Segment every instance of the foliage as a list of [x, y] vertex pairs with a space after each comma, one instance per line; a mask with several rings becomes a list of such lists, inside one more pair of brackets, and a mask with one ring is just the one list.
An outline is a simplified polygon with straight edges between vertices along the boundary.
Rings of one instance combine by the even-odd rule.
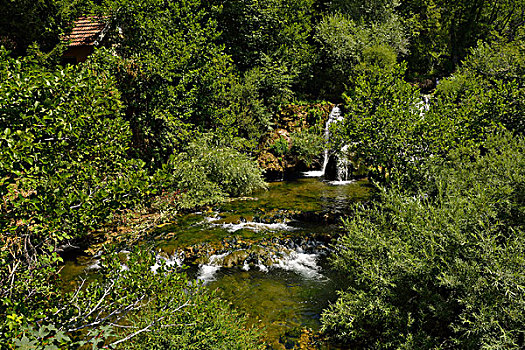
[[523, 114], [524, 110], [523, 104], [525, 91], [523, 87], [524, 79], [525, 52], [521, 41], [509, 42], [502, 40], [489, 44], [480, 42], [463, 63], [462, 68], [453, 76], [444, 80], [437, 88], [436, 95], [459, 106], [475, 105], [477, 118], [483, 117], [501, 125], [508, 129], [523, 134], [525, 130]]
[[523, 2], [507, 1], [508, 0], [490, 2], [463, 0], [459, 1], [437, 0], [411, 0], [401, 2], [395, 11], [410, 24], [411, 38], [411, 53], [407, 59], [410, 69], [415, 72], [448, 75], [466, 56], [470, 48], [474, 46], [478, 40], [488, 40], [493, 32], [503, 36], [513, 41], [523, 22]]
[[248, 194], [258, 189], [265, 187], [261, 171], [255, 162], [244, 154], [225, 146], [211, 144], [212, 140], [204, 138], [202, 140], [191, 142], [183, 152], [172, 155], [167, 163], [156, 173], [156, 181], [159, 187], [180, 192], [177, 205], [182, 208], [191, 208], [216, 203], [228, 196], [240, 196]]
[[350, 16], [356, 21], [371, 22], [379, 22], [388, 21], [394, 12], [395, 8], [399, 6], [400, 2], [397, 0], [335, 0], [330, 2], [329, 9], [330, 13], [341, 13]]
[[49, 71], [39, 66], [29, 59], [19, 60], [9, 60], [3, 52], [0, 63], [0, 131], [2, 129], [0, 159], [1, 194], [3, 198], [1, 227], [12, 234], [27, 230], [33, 235], [40, 235], [59, 240], [67, 236], [79, 235], [108, 220], [113, 211], [133, 204], [144, 195], [142, 162], [127, 159], [127, 146], [131, 136], [128, 123], [122, 119], [119, 95], [111, 78], [97, 71], [95, 66], [85, 66], [81, 68], [68, 67], [57, 71]]
[[32, 330], [38, 332], [52, 332], [52, 324], [45, 321], [60, 296], [56, 289], [56, 264], [62, 260], [57, 253], [69, 239], [79, 237], [107, 222], [113, 214], [135, 204], [147, 195], [142, 162], [127, 158], [127, 146], [131, 136], [128, 123], [121, 118], [121, 102], [113, 80], [93, 66], [69, 67], [55, 71], [43, 68], [30, 58], [17, 60], [8, 58], [4, 50], [0, 55], [0, 185], [1, 205], [0, 234], [4, 243], [1, 253], [0, 275], [2, 282], [0, 311], [2, 315], [11, 315], [11, 322], [1, 324], [3, 343], [23, 329], [30, 331], [35, 322], [40, 322], [41, 327]]
[[0, 18], [0, 45], [12, 50], [15, 55], [23, 55], [31, 44], [38, 43], [45, 52], [50, 50], [59, 42], [59, 35], [64, 29], [68, 27], [69, 23], [74, 17], [75, 11], [78, 1], [72, 2], [60, 0], [43, 0], [39, 1], [27, 0], [1, 0], [0, 7], [5, 15]]
[[278, 156], [282, 156], [288, 153], [290, 146], [290, 145], [287, 138], [281, 135], [270, 145], [270, 150], [274, 155]]
[[[448, 82], [425, 104], [417, 88], [406, 82], [403, 77], [406, 69], [402, 66], [396, 66], [391, 69], [364, 66], [362, 73], [354, 80], [354, 84], [344, 96], [346, 110], [343, 125], [334, 130], [340, 139], [339, 144], [349, 144], [349, 151], [353, 152], [368, 165], [374, 167], [380, 181], [391, 180], [413, 182], [422, 169], [422, 165], [427, 158], [435, 156], [446, 155], [449, 151], [462, 145], [482, 146], [486, 136], [502, 128], [501, 122], [510, 116], [507, 110], [510, 101], [515, 101], [519, 91], [515, 82], [499, 83], [489, 87], [477, 80], [475, 76], [463, 77], [459, 87], [453, 89], [447, 88]], [[515, 120], [520, 120], [520, 102], [515, 102], [516, 108]], [[461, 96], [456, 95], [461, 91]]]
[[11, 314], [10, 318], [17, 321], [20, 316], [20, 325], [13, 326], [12, 337], [2, 344], [9, 346], [24, 346], [39, 349], [55, 349], [59, 346], [76, 347], [91, 344], [94, 348], [105, 346], [110, 348], [155, 349], [173, 348], [178, 349], [208, 348], [213, 349], [255, 349], [261, 347], [256, 330], [244, 328], [245, 317], [234, 312], [223, 302], [196, 282], [190, 282], [178, 267], [171, 266], [161, 259], [157, 261], [151, 253], [138, 251], [125, 254], [108, 253], [102, 256], [96, 280], [88, 283], [84, 277], [80, 279], [72, 292], [64, 293], [55, 285], [51, 300], [40, 301], [40, 307], [47, 307], [39, 320], [24, 319], [25, 315]]
[[116, 77], [126, 110], [126, 117], [132, 126], [135, 150], [140, 157], [158, 166], [164, 161], [180, 146], [187, 142], [189, 136], [196, 128], [207, 128], [224, 127], [223, 118], [227, 118], [228, 101], [226, 97], [233, 79], [231, 61], [217, 41], [219, 35], [215, 18], [216, 8], [205, 4], [198, 0], [167, 2], [160, 0], [149, 0], [138, 2], [130, 0], [109, 0], [106, 11], [111, 14], [111, 30], [108, 34], [108, 42], [115, 48], [117, 56], [104, 55], [102, 60], [107, 62], [107, 68]]
[[290, 153], [295, 156], [308, 167], [310, 167], [315, 159], [319, 157], [322, 153], [326, 145], [325, 144], [326, 142], [323, 136], [321, 135], [313, 129], [308, 129], [297, 132], [291, 134], [292, 147], [291, 148]]
[[396, 58], [396, 54], [391, 48], [387, 46], [378, 45], [364, 48], [362, 52], [362, 58], [361, 62], [354, 70], [358, 72], [369, 68], [374, 66], [388, 69], [393, 67], [397, 62]]
[[367, 164], [375, 167], [385, 181], [386, 174], [407, 174], [416, 166], [415, 161], [426, 155], [424, 146], [420, 139], [420, 129], [433, 121], [426, 119], [417, 106], [420, 100], [418, 89], [403, 81], [404, 66], [397, 66], [392, 69], [381, 69], [375, 66], [367, 73], [358, 76], [354, 82], [354, 89], [349, 91], [344, 97], [345, 101], [345, 118], [342, 126], [337, 125], [335, 132], [341, 139], [340, 144], [349, 144], [349, 152], [355, 152], [356, 157], [361, 159]]
[[291, 98], [291, 77], [285, 66], [274, 62], [265, 61], [269, 66], [257, 67], [245, 72], [242, 79], [237, 79], [232, 85], [227, 95], [229, 101], [228, 112], [229, 117], [221, 119], [225, 122], [225, 127], [218, 130], [219, 132], [224, 134], [223, 130], [227, 130], [231, 132], [236, 136], [245, 137], [252, 145], [253, 150], [259, 142], [262, 136], [271, 129], [272, 124], [271, 119], [272, 114], [276, 111], [278, 106]]
[[396, 16], [391, 16], [387, 21], [366, 23], [354, 21], [346, 15], [336, 13], [325, 15], [317, 27], [315, 38], [320, 45], [321, 57], [321, 67], [328, 92], [339, 94], [351, 75], [353, 68], [364, 60], [369, 62], [374, 51], [378, 52], [379, 46], [383, 52], [388, 51], [388, 62], [393, 54], [395, 62], [395, 55], [403, 55], [407, 53], [408, 43], [402, 24]]
[[281, 62], [290, 73], [292, 77], [307, 77], [311, 72], [313, 48], [309, 41], [312, 30], [313, 0], [290, 1], [292, 0], [246, 1], [236, 0], [234, 1], [220, 1], [223, 10], [219, 17], [219, 28], [222, 32], [221, 38], [224, 42], [228, 52], [242, 71], [249, 70], [259, 66], [268, 66], [263, 62], [269, 59], [272, 62]]
[[343, 221], [347, 233], [337, 242], [334, 264], [348, 276], [351, 287], [341, 293], [338, 301], [323, 314], [323, 330], [359, 347], [384, 348], [523, 348], [523, 341], [525, 295], [524, 291], [525, 215], [524, 195], [525, 181], [525, 141], [506, 134], [487, 141], [487, 152], [483, 156], [475, 147], [454, 151], [447, 162], [437, 159], [428, 163], [427, 176], [420, 191], [408, 193], [400, 187], [382, 191], [380, 203], [367, 208], [356, 208], [355, 217]]
[[[127, 148], [131, 135], [129, 125], [120, 115], [122, 106], [114, 81], [94, 64], [51, 71], [41, 67], [30, 59], [16, 60], [7, 58], [4, 51], [0, 63], [1, 82], [0, 87], [1, 154], [1, 236], [4, 244], [0, 253], [1, 300], [0, 313], [5, 319], [0, 326], [0, 341], [7, 347], [32, 347], [42, 349], [88, 345], [101, 346], [109, 343], [131, 345], [125, 342], [137, 336], [132, 346], [162, 348], [167, 341], [182, 348], [255, 348], [258, 342], [256, 333], [242, 329], [243, 318], [230, 311], [226, 305], [172, 269], [156, 274], [149, 271], [154, 262], [151, 254], [138, 252], [129, 256], [124, 268], [117, 255], [104, 255], [96, 283], [82, 282], [73, 292], [64, 293], [58, 280], [59, 264], [62, 260], [58, 253], [69, 238], [80, 238], [108, 221], [113, 214], [144, 199], [153, 189], [149, 189], [142, 162], [127, 158]], [[209, 172], [210, 181], [218, 190], [236, 194], [262, 184], [258, 169], [250, 164], [245, 157], [230, 150], [217, 150], [201, 156], [200, 165]], [[121, 332], [113, 330], [125, 326]], [[206, 200], [214, 199], [205, 194]]]

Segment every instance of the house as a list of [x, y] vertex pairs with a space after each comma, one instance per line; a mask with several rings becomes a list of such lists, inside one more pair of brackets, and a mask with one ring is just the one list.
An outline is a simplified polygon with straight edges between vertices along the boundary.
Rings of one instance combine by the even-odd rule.
[[99, 46], [103, 40], [108, 28], [108, 24], [107, 19], [93, 16], [78, 18], [74, 23], [73, 29], [70, 34], [65, 36], [64, 39], [68, 44], [67, 49], [63, 55], [63, 59], [64, 63], [74, 64], [85, 61], [89, 55], [93, 53], [95, 47]]

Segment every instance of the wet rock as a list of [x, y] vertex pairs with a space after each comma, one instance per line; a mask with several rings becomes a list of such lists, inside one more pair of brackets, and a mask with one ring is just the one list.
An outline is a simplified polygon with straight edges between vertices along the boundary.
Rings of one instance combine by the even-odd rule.
[[222, 260], [223, 261], [218, 261], [218, 264], [224, 267], [231, 267], [239, 265], [243, 265], [245, 260], [249, 257], [249, 253], [245, 250], [237, 250], [225, 256]]

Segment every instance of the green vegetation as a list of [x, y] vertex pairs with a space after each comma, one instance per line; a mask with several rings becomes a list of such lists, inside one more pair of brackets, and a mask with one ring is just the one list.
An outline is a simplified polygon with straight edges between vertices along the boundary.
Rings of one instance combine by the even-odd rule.
[[[177, 190], [182, 197], [175, 208], [186, 208], [215, 202], [228, 195], [239, 195], [264, 186], [260, 171], [249, 157], [227, 147], [190, 153], [191, 159], [181, 160], [184, 155], [180, 153], [176, 164], [182, 176], [175, 170], [161, 175], [148, 173], [142, 160], [131, 157], [132, 129], [125, 117], [124, 105], [117, 80], [106, 69], [102, 55], [81, 66], [46, 68], [33, 58], [12, 59], [2, 50], [0, 69], [1, 180], [0, 191], [2, 196], [0, 225], [2, 241], [0, 276], [2, 281], [1, 298], [1, 312], [6, 320], [0, 326], [0, 342], [9, 347], [55, 348], [59, 346], [77, 347], [83, 344], [101, 345], [120, 342], [114, 338], [126, 339], [137, 332], [133, 339], [144, 339], [136, 346], [163, 347], [167, 340], [184, 348], [208, 346], [211, 338], [218, 348], [253, 348], [259, 343], [256, 333], [245, 330], [241, 325], [243, 318], [230, 311], [228, 307], [200, 287], [189, 289], [188, 280], [176, 271], [154, 275], [150, 270], [153, 257], [137, 251], [138, 258], [130, 257], [127, 271], [114, 262], [100, 272], [100, 278], [84, 289], [84, 282], [72, 293], [64, 294], [57, 282], [62, 260], [60, 253], [70, 244], [89, 237], [90, 233], [140, 204], [146, 205], [164, 187]], [[134, 322], [129, 332], [117, 332], [120, 322]], [[105, 259], [116, 261], [109, 250]], [[199, 324], [193, 329], [179, 324]], [[209, 192], [201, 193], [203, 188], [211, 188]], [[142, 334], [155, 331], [156, 336]], [[195, 168], [187, 167], [196, 161]]]
[[[357, 206], [352, 217], [344, 221], [345, 235], [338, 240], [333, 261], [335, 266], [347, 275], [350, 287], [340, 293], [338, 301], [325, 311], [323, 318], [324, 331], [343, 342], [359, 347], [389, 348], [523, 348], [523, 305], [525, 301], [523, 251], [525, 244], [524, 227], [524, 141], [523, 136], [520, 62], [523, 58], [520, 43], [502, 43], [490, 49], [482, 42], [471, 54], [457, 74], [439, 85], [428, 111], [417, 109], [418, 92], [402, 79], [403, 68], [387, 70], [375, 67], [365, 76], [360, 76], [346, 95], [347, 114], [339, 137], [368, 164], [378, 167], [376, 179], [383, 184], [378, 200], [369, 206]], [[511, 57], [517, 62], [511, 69], [503, 63]]]
[[[172, 215], [264, 189], [263, 168], [283, 173], [291, 163], [297, 169], [318, 165], [325, 142], [323, 131], [329, 105], [341, 104], [343, 121], [332, 124], [332, 148], [344, 148], [367, 166], [381, 194], [368, 205], [356, 207], [344, 224], [347, 234], [337, 242], [333, 261], [351, 285], [323, 315], [325, 334], [353, 346], [376, 348], [519, 348], [524, 346], [524, 188], [525, 52], [523, 28], [525, 5], [520, 1], [366, 0], [171, 1], [157, 0], [0, 0], [0, 29], [0, 223], [0, 344], [7, 347], [73, 348], [85, 345], [131, 348], [260, 348], [259, 332], [246, 327], [244, 317], [184, 275], [182, 269], [164, 266], [152, 272], [155, 259], [144, 247], [126, 255], [114, 253], [123, 249], [107, 243], [102, 252], [102, 269], [87, 282], [76, 280], [73, 286], [61, 286], [58, 276], [65, 251], [74, 244], [86, 247], [103, 228], [118, 226], [121, 218], [152, 207]], [[76, 66], [59, 64], [67, 44], [62, 39], [79, 15], [92, 15], [108, 24], [102, 44], [87, 61]]]
[[348, 273], [353, 286], [341, 293], [339, 299], [323, 316], [325, 330], [348, 342], [364, 347], [383, 348], [523, 348], [524, 310], [525, 296], [524, 289], [524, 218], [525, 144], [523, 138], [514, 139], [511, 135], [505, 134], [488, 140], [484, 146], [489, 150], [483, 155], [469, 147], [452, 152], [448, 161], [435, 160], [426, 164], [426, 176], [417, 191], [408, 193], [400, 185], [381, 191], [379, 203], [368, 208], [359, 208], [354, 217], [343, 222], [347, 233], [339, 240], [334, 265]]

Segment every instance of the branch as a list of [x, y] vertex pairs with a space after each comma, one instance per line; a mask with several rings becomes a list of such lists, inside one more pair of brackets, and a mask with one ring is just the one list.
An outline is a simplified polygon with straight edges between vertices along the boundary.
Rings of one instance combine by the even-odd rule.
[[[130, 339], [144, 332], [149, 331], [150, 328], [154, 325], [162, 320], [166, 317], [166, 315], [161, 317], [157, 319], [153, 320], [150, 324], [143, 328], [125, 337], [110, 344], [109, 343], [109, 347], [117, 345]], [[189, 305], [189, 300], [183, 304], [178, 307], [174, 310], [171, 312], [174, 313]], [[165, 305], [167, 306], [169, 303]]]

